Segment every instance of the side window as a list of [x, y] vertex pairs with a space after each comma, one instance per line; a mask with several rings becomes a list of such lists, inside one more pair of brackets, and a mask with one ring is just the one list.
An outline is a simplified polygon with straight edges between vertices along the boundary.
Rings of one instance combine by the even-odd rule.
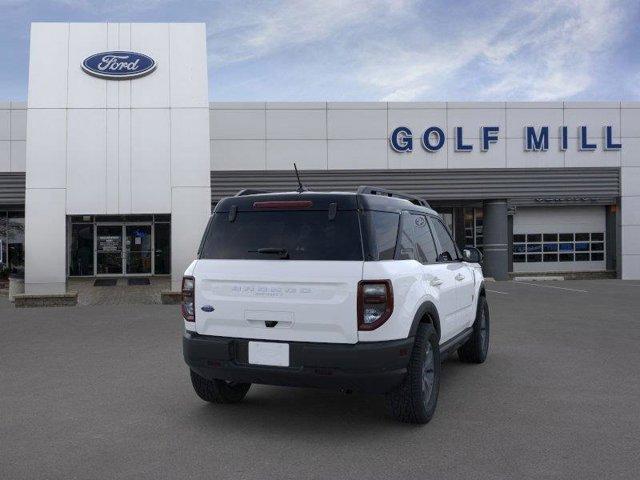
[[416, 259], [414, 243], [413, 215], [407, 212], [403, 212], [401, 218], [401, 227], [398, 240], [398, 245], [396, 259], [399, 260], [412, 260]]
[[437, 255], [436, 246], [426, 216], [413, 214], [411, 216], [415, 234], [416, 252], [416, 259], [422, 263], [435, 263]]
[[439, 219], [431, 218], [430, 221], [434, 234], [438, 240], [440, 247], [438, 254], [438, 261], [444, 262], [451, 261], [459, 260], [457, 249], [453, 240], [447, 229]]
[[367, 212], [372, 232], [371, 245], [371, 251], [376, 256], [376, 260], [393, 260], [395, 251], [397, 238], [400, 215], [396, 213], [373, 211]]

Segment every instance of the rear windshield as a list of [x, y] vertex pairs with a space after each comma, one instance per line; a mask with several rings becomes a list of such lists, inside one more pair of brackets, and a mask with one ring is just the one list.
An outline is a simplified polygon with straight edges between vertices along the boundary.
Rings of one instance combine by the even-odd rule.
[[363, 260], [363, 255], [358, 212], [354, 211], [338, 211], [334, 219], [330, 219], [327, 211], [308, 211], [280, 211], [238, 212], [234, 221], [229, 221], [229, 214], [225, 212], [214, 214], [202, 245], [200, 257], [204, 259], [301, 260]]

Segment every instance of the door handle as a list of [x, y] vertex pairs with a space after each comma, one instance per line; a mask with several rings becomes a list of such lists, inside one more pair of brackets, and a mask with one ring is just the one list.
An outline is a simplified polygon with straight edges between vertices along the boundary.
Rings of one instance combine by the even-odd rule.
[[443, 281], [440, 279], [436, 277], [437, 278], [433, 278], [430, 282], [430, 285], [433, 286], [439, 286], [443, 284]]
[[455, 277], [455, 278], [457, 281], [461, 281], [465, 279], [465, 276], [461, 275], [463, 274], [458, 273]]

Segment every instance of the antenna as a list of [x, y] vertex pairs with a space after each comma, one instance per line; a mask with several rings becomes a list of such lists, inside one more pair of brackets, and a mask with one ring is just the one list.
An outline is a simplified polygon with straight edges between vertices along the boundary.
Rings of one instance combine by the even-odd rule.
[[307, 191], [307, 188], [302, 184], [297, 167], [296, 163], [294, 161], [294, 166], [295, 174], [297, 178], [298, 183], [298, 187], [297, 192], [300, 193]]

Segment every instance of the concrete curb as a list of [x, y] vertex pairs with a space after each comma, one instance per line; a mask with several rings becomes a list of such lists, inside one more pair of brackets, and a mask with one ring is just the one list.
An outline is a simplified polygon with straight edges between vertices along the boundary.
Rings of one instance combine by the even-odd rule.
[[53, 307], [76, 306], [78, 302], [78, 293], [74, 291], [61, 294], [35, 295], [31, 294], [16, 294], [14, 304], [16, 308], [45, 307]]
[[513, 280], [517, 282], [518, 281], [524, 281], [522, 282], [529, 281], [527, 282], [536, 281], [563, 281], [566, 279], [562, 276], [518, 276], [513, 278]]
[[173, 305], [180, 304], [182, 300], [182, 292], [164, 291], [160, 293], [161, 303], [165, 305]]

